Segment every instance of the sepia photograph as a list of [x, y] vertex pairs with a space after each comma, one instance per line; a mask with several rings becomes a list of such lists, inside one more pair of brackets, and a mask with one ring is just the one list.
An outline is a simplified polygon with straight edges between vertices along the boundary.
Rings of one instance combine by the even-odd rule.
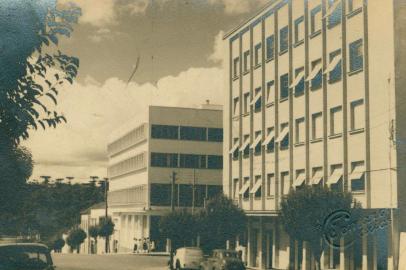
[[406, 0], [0, 0], [0, 270], [350, 270], [406, 270]]

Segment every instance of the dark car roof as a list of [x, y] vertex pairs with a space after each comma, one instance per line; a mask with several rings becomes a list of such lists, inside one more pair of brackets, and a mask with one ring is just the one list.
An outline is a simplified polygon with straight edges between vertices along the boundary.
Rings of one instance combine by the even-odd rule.
[[33, 248], [48, 249], [48, 247], [46, 245], [37, 243], [3, 243], [5, 244], [0, 244], [0, 248], [5, 247], [24, 247]]
[[237, 252], [235, 250], [221, 249], [214, 249], [213, 252]]

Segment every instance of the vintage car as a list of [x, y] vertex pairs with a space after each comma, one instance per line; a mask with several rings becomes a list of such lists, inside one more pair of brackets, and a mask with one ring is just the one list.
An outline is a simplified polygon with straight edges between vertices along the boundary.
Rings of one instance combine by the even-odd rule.
[[47, 246], [41, 244], [31, 243], [10, 243], [6, 244], [0, 244], [0, 270], [54, 270], [55, 268], [51, 257], [50, 252]]
[[173, 260], [173, 269], [200, 269], [200, 265], [203, 260], [203, 253], [201, 249], [197, 247], [183, 247], [176, 250]]
[[245, 266], [239, 257], [237, 252], [233, 250], [217, 249], [212, 251], [212, 255], [201, 263], [201, 268], [199, 269], [206, 270], [246, 270]]

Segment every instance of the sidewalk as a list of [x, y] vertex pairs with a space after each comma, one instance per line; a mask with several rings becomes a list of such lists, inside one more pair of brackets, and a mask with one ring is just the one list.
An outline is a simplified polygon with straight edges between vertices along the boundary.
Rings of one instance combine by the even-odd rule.
[[139, 253], [129, 252], [131, 253], [127, 253], [129, 254], [141, 256], [169, 256], [169, 253], [165, 252], [155, 252], [143, 253]]

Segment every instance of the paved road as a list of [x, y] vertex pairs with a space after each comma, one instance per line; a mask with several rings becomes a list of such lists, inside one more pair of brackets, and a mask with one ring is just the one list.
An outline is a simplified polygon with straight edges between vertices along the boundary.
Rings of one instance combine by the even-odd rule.
[[167, 270], [167, 265], [168, 257], [164, 256], [147, 256], [118, 254], [110, 255], [95, 255], [73, 254], [52, 254], [54, 263], [57, 267], [57, 270]]

